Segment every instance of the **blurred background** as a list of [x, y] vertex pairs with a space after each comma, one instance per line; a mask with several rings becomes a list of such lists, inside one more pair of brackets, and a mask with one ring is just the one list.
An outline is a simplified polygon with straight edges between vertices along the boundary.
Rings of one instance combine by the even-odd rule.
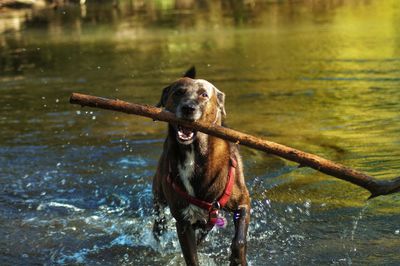
[[[333, 160], [383, 179], [392, 178], [400, 174], [400, 2], [396, 0], [156, 0], [85, 1], [0, 0], [0, 236], [0, 262], [6, 265], [184, 265], [171, 217], [169, 230], [158, 244], [152, 236], [151, 182], [166, 132], [166, 124], [139, 117], [69, 105], [68, 100], [72, 91], [146, 104], [156, 104], [163, 88], [180, 76], [192, 65], [196, 66], [199, 78], [207, 79], [226, 94], [227, 122], [230, 127]], [[399, 195], [390, 195], [367, 201], [368, 192], [355, 186], [273, 156], [241, 147], [247, 181], [252, 197], [252, 219], [249, 235], [248, 260], [251, 265], [397, 265], [400, 260]], [[233, 228], [231, 223], [227, 229], [214, 230], [199, 253], [202, 265], [227, 265]]]

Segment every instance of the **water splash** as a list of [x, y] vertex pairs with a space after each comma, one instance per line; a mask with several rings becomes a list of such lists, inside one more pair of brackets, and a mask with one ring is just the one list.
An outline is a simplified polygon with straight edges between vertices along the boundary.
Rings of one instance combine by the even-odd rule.
[[[351, 240], [354, 241], [355, 239], [356, 233], [359, 223], [362, 219], [366, 210], [368, 209], [370, 202], [369, 204], [369, 200], [365, 205], [360, 211], [357, 217], [356, 216], [353, 222], [353, 225], [351, 233]], [[354, 246], [354, 251], [356, 251], [356, 249]]]
[[356, 236], [357, 230], [361, 221], [362, 220], [367, 209], [369, 208], [370, 203], [369, 201], [365, 204], [366, 205], [362, 207], [357, 216], [355, 216], [353, 221], [352, 222], [352, 226], [350, 234], [350, 240], [349, 249], [347, 253], [345, 258], [339, 259], [339, 263], [341, 261], [345, 261], [348, 265], [352, 265], [353, 263], [353, 258], [356, 254], [358, 250], [357, 247], [356, 241]]

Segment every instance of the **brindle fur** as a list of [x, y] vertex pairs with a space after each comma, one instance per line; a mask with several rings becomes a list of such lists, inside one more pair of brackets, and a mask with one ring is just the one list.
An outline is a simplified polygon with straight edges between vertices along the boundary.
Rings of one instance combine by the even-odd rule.
[[[153, 182], [154, 208], [156, 215], [153, 232], [157, 239], [166, 229], [166, 222], [163, 212], [164, 207], [169, 206], [172, 214], [176, 221], [176, 227], [182, 251], [187, 265], [198, 265], [197, 246], [205, 237], [208, 232], [203, 228], [204, 223], [200, 216], [208, 219], [207, 212], [192, 207], [188, 209], [189, 205], [185, 199], [178, 195], [167, 181], [167, 175], [185, 191], [185, 186], [179, 173], [179, 166], [184, 168], [188, 154], [194, 153], [194, 171], [189, 173], [187, 185], [190, 185], [195, 197], [212, 203], [221, 196], [226, 186], [229, 168], [229, 161], [231, 157], [235, 158], [238, 165], [235, 169], [235, 180], [231, 197], [224, 209], [234, 213], [238, 218], [234, 220], [235, 232], [231, 247], [230, 265], [246, 265], [246, 238], [250, 216], [250, 200], [248, 191], [246, 187], [242, 167], [242, 162], [236, 145], [221, 139], [198, 132], [192, 143], [185, 145], [177, 141], [176, 133], [177, 127], [169, 123], [168, 130], [168, 135], [164, 143], [163, 150]], [[222, 125], [225, 114], [224, 101], [224, 94], [206, 81], [194, 79], [195, 71], [193, 67], [185, 76], [164, 89], [158, 106], [163, 107], [183, 118], [190, 120], [195, 120]], [[191, 104], [196, 110], [194, 114], [184, 115], [182, 109], [185, 104]], [[208, 95], [208, 99], [201, 96], [204, 90]], [[199, 232], [196, 240], [196, 229], [204, 229]], [[192, 210], [197, 211], [195, 215], [190, 216]], [[193, 118], [197, 115], [198, 119]]]

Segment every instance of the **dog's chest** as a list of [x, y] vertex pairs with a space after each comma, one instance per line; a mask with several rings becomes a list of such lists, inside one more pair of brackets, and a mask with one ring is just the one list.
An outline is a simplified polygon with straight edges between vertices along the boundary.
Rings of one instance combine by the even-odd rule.
[[[188, 194], [194, 197], [196, 197], [194, 189], [190, 181], [193, 177], [195, 173], [195, 155], [193, 151], [188, 151], [185, 155], [185, 159], [180, 163], [178, 165], [178, 169], [180, 178]], [[181, 212], [185, 219], [189, 221], [193, 224], [197, 222], [198, 220], [203, 221], [201, 220], [207, 219], [207, 212], [204, 210], [192, 204], [191, 204]]]

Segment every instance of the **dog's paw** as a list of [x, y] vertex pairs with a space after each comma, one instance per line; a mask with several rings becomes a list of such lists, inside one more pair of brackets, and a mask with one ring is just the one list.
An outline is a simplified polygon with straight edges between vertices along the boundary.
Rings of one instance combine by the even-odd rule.
[[211, 230], [205, 230], [201, 229], [197, 232], [196, 239], [197, 237], [197, 241], [196, 241], [198, 246], [200, 246], [205, 240], [207, 236], [210, 231]]
[[167, 225], [166, 220], [163, 216], [163, 218], [159, 218], [154, 221], [153, 228], [153, 235], [156, 240], [159, 241], [161, 236], [167, 231]]

